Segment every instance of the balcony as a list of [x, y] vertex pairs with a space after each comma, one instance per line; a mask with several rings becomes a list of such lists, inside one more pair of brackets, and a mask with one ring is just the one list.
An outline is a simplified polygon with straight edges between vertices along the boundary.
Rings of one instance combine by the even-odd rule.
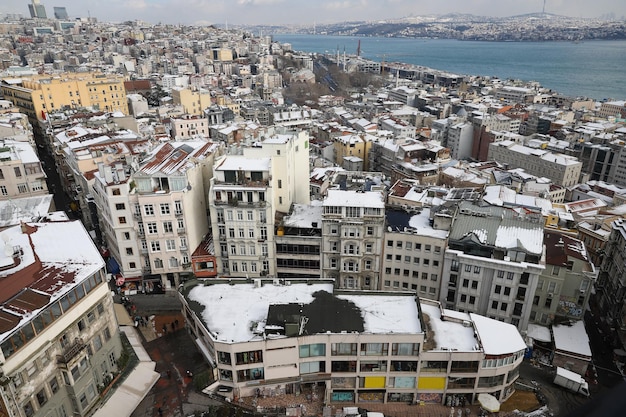
[[181, 210], [176, 210], [174, 214], [176, 215], [174, 216], [178, 218], [183, 216], [183, 211]]
[[86, 346], [86, 345], [81, 338], [76, 338], [73, 343], [65, 347], [63, 353], [57, 356], [57, 362], [60, 364], [67, 364], [83, 350]]
[[184, 234], [186, 229], [184, 228], [177, 228], [177, 233], [180, 234]]

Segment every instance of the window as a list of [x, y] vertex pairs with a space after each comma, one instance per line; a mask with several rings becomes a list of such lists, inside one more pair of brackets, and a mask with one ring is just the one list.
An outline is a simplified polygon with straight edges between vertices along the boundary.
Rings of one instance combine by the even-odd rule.
[[468, 288], [469, 286], [469, 280], [467, 279], [463, 279], [462, 284], [462, 285], [464, 288]]
[[322, 356], [326, 356], [326, 345], [323, 343], [316, 344], [302, 345], [299, 348], [299, 357], [302, 358]]
[[133, 248], [126, 248], [126, 255], [132, 256], [133, 254]]
[[500, 278], [504, 278], [504, 271], [500, 270], [498, 271], [497, 272], [497, 277]]
[[504, 287], [504, 294], [505, 296], [509, 296], [511, 292], [511, 287]]
[[166, 250], [168, 251], [172, 251], [176, 249], [176, 244], [174, 239], [170, 239], [166, 240]]
[[169, 203], [161, 203], [160, 206], [160, 211], [161, 215], [169, 215], [170, 213], [170, 207]]
[[27, 193], [28, 191], [28, 189], [27, 184], [23, 183], [22, 184], [18, 184], [17, 188], [19, 193]]
[[514, 276], [514, 273], [512, 272], [507, 272], [507, 279], [509, 280], [513, 280]]
[[500, 294], [502, 289], [503, 288], [499, 285], [496, 285], [495, 288], [494, 292], [497, 294]]
[[475, 304], [476, 298], [475, 296], [470, 296], [469, 299], [469, 303], [473, 305]]
[[125, 208], [125, 204], [123, 203], [116, 203], [115, 206], [116, 210], [124, 210]]
[[479, 266], [474, 266], [474, 272], [475, 274], [479, 274], [481, 269], [481, 267]]
[[7, 186], [1, 185], [0, 186], [0, 193], [1, 195], [6, 196], [8, 195], [8, 191], [6, 187]]
[[470, 265], [465, 265], [465, 272], [471, 272], [472, 268], [472, 266]]
[[14, 167], [15, 176], [19, 178], [20, 176], [21, 178], [22, 174], [20, 168], [21, 167]]
[[471, 288], [473, 289], [477, 289], [478, 287], [478, 281], [473, 280], [472, 283]]
[[280, 179], [278, 179], [278, 188], [281, 189], [282, 187], [282, 180]]
[[151, 251], [154, 252], [158, 252], [161, 250], [160, 246], [160, 242], [158, 241], [152, 241], [150, 242], [151, 246]]
[[150, 216], [154, 215], [154, 208], [152, 204], [147, 204], [145, 205], [144, 206], [144, 214]]
[[155, 222], [148, 222], [147, 225], [148, 233], [151, 234], [157, 234], [157, 223]]
[[505, 311], [507, 310], [508, 306], [508, 304], [503, 302], [500, 306], [500, 310]]
[[130, 233], [128, 232], [124, 232], [123, 235], [124, 240], [130, 240]]
[[497, 309], [498, 307], [498, 303], [499, 305], [498, 301], [492, 301], [491, 308], [493, 309]]

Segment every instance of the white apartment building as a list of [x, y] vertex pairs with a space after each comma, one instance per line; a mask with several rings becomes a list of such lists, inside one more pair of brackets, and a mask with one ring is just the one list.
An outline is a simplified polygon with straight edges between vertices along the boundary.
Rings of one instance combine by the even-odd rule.
[[99, 391], [110, 385], [118, 370], [117, 364], [122, 348], [110, 290], [106, 278], [103, 259], [79, 220], [70, 222], [62, 213], [52, 213], [43, 223], [26, 223], [3, 230], [0, 234], [5, 244], [0, 275], [0, 386], [0, 414], [7, 416], [89, 416], [100, 399]]
[[150, 291], [155, 287], [174, 288], [191, 273], [190, 254], [200, 243], [209, 230], [207, 214], [206, 190], [211, 176], [215, 155], [221, 152], [220, 145], [202, 140], [179, 142], [167, 142], [154, 149], [142, 162], [131, 176], [125, 175], [125, 168], [120, 165], [109, 167], [102, 165], [100, 170], [95, 176], [93, 195], [97, 207], [104, 241], [119, 265], [124, 291]]
[[300, 132], [276, 133], [243, 149], [243, 155], [226, 155], [216, 163], [209, 195], [209, 202], [212, 232], [216, 246], [218, 273], [229, 276], [276, 276], [275, 236], [277, 232], [275, 221], [276, 212], [289, 213], [293, 203], [302, 204], [309, 204], [309, 171], [308, 166], [309, 148], [308, 133]]
[[0, 141], [0, 200], [5, 200], [26, 197], [43, 196], [48, 194], [48, 190], [46, 180], [46, 175], [43, 170], [40, 160], [31, 143], [4, 139]]
[[386, 219], [386, 229], [384, 237], [384, 249], [381, 276], [381, 290], [388, 290], [415, 291], [421, 297], [439, 301], [445, 250], [447, 243], [448, 231], [435, 229], [430, 225], [430, 217], [431, 211], [429, 207], [407, 209], [387, 208], [385, 213]]
[[582, 163], [577, 158], [563, 154], [553, 153], [547, 150], [530, 148], [510, 141], [502, 141], [489, 144], [488, 160], [495, 160], [509, 168], [523, 168], [526, 172], [539, 177], [545, 177], [550, 179], [556, 184], [565, 187], [569, 187], [578, 184], [582, 168]]
[[217, 269], [220, 276], [246, 277], [275, 276], [274, 213], [274, 195], [272, 161], [270, 157], [258, 158], [247, 158], [243, 156], [228, 155], [216, 161], [209, 193], [209, 202], [211, 225], [217, 260]]
[[532, 307], [532, 298], [535, 293], [539, 277], [545, 267], [545, 250], [543, 246], [543, 219], [540, 212], [520, 212], [506, 208], [494, 206], [481, 206], [468, 201], [461, 201], [453, 218], [448, 238], [448, 246], [445, 251], [443, 271], [444, 277], [439, 300], [449, 308], [455, 308], [461, 311], [472, 312], [513, 324], [523, 331], [527, 327]]
[[380, 275], [381, 259], [385, 220], [384, 194], [379, 191], [329, 189], [323, 201], [322, 228], [322, 277], [334, 279], [338, 288], [363, 289], [380, 289]]
[[473, 138], [474, 129], [472, 124], [468, 122], [459, 122], [461, 123], [456, 123], [449, 127], [447, 138], [445, 145], [450, 151], [450, 157], [453, 159], [462, 160], [471, 158], [472, 154]]
[[[515, 326], [473, 314], [445, 310], [438, 302], [417, 298], [413, 292], [378, 292], [366, 293], [334, 290], [333, 282], [326, 281], [292, 281], [284, 282], [256, 279], [252, 284], [246, 280], [187, 282], [179, 293], [190, 331], [207, 360], [215, 369], [215, 388], [219, 385], [231, 387], [230, 397], [250, 397], [269, 390], [284, 388], [289, 392], [306, 392], [314, 388], [326, 404], [351, 402], [357, 404], [402, 402], [416, 404], [423, 402], [444, 404], [452, 398], [463, 398], [470, 403], [476, 403], [478, 393], [490, 393], [503, 402], [513, 393], [526, 346]], [[254, 308], [242, 308], [243, 303]]]

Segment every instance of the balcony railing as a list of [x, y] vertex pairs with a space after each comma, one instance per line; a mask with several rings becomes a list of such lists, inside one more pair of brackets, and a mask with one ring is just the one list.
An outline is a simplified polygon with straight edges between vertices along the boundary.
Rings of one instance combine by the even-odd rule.
[[57, 356], [58, 363], [65, 364], [69, 363], [72, 359], [80, 353], [86, 346], [82, 339], [83, 338], [76, 338], [73, 343], [69, 345], [64, 349], [63, 353]]

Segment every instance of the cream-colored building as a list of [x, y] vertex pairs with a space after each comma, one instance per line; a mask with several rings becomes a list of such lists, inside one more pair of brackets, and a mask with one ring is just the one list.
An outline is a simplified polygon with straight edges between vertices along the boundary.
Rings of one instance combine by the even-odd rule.
[[7, 416], [86, 416], [91, 414], [101, 398], [99, 393], [111, 384], [118, 371], [117, 362], [123, 352], [102, 256], [79, 221], [67, 222], [67, 217], [54, 212], [43, 223], [26, 223], [3, 230], [0, 234], [6, 247], [13, 250], [3, 250], [3, 267], [0, 273], [0, 349], [0, 414]]
[[[209, 388], [232, 387], [230, 398], [249, 397], [276, 390], [308, 393], [314, 390], [327, 404], [342, 403], [445, 403], [463, 398], [469, 403], [476, 403], [478, 393], [490, 393], [503, 402], [513, 393], [526, 346], [515, 326], [473, 314], [445, 310], [438, 302], [417, 298], [413, 292], [360, 292], [335, 290], [332, 281], [291, 281], [255, 279], [252, 283], [246, 280], [187, 282], [179, 292], [189, 329], [206, 360], [213, 366], [216, 382]], [[243, 303], [254, 308], [240, 308]]]
[[171, 92], [172, 98], [175, 105], [181, 105], [183, 108], [185, 113], [192, 115], [202, 115], [205, 109], [209, 108], [215, 102], [210, 91], [201, 89], [197, 90], [193, 90], [188, 88], [173, 88]]
[[209, 136], [208, 118], [201, 116], [185, 115], [181, 117], [171, 118], [171, 137], [176, 140], [183, 140], [198, 136], [205, 137]]

